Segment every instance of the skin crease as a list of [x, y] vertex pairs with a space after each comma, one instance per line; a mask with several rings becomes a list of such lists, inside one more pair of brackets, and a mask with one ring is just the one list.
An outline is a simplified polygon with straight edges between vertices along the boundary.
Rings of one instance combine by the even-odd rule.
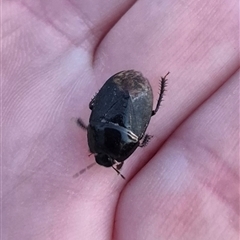
[[[2, 6], [1, 62], [2, 96], [2, 224], [2, 239], [68, 240], [81, 239], [116, 240], [122, 239], [212, 240], [236, 240], [239, 235], [239, 113], [239, 65], [238, 0], [170, 1], [113, 1], [105, 0], [83, 1], [23, 0], [19, 1], [3, 1]], [[107, 79], [116, 72], [128, 69], [140, 70], [152, 84], [156, 104], [160, 77], [170, 71], [167, 90], [158, 113], [152, 118], [147, 132], [154, 136], [144, 149], [138, 148], [125, 163], [121, 172], [126, 177], [125, 181], [112, 169], [96, 165], [77, 178], [71, 176], [94, 161], [94, 156], [89, 156], [86, 133], [76, 125], [75, 119], [81, 117], [87, 125], [90, 112], [88, 105], [90, 100]]]

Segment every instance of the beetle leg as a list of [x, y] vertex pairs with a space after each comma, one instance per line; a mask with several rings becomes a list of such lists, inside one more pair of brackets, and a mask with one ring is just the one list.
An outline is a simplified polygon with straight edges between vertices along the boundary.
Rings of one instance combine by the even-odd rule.
[[121, 162], [117, 164], [116, 167], [119, 171], [122, 167], [124, 163], [125, 162]]
[[113, 166], [112, 167], [124, 180], [125, 178], [120, 172], [120, 171]]
[[171, 72], [169, 72], [163, 77], [161, 77], [160, 90], [159, 98], [156, 106], [155, 110], [152, 111], [152, 116], [156, 114], [159, 109], [160, 105], [160, 104], [162, 101], [164, 93], [166, 89], [166, 84], [167, 80], [166, 78], [169, 74]]
[[97, 94], [97, 92], [91, 100], [89, 104], [89, 109], [92, 110], [94, 105], [95, 99]]
[[94, 98], [90, 101], [89, 105], [89, 109], [92, 110], [94, 105], [94, 99], [96, 98]]
[[146, 134], [143, 139], [143, 140], [139, 146], [142, 147], [144, 147], [149, 143], [150, 139], [154, 136]]
[[87, 127], [83, 121], [79, 118], [77, 120], [78, 127], [79, 125], [82, 129], [87, 130]]

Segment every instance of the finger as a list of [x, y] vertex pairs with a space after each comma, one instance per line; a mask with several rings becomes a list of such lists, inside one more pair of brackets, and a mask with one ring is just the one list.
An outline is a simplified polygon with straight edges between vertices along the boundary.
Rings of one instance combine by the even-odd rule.
[[117, 213], [116, 228], [117, 234], [116, 239], [123, 239], [127, 231], [129, 239], [145, 239], [146, 233], [151, 233], [151, 239], [156, 239], [160, 237], [165, 239], [235, 239], [238, 234], [238, 227], [239, 169], [239, 114], [236, 108], [239, 104], [239, 85], [238, 81], [239, 71], [227, 82], [190, 117], [171, 137], [159, 152], [129, 185], [122, 195]]
[[[11, 23], [8, 27], [8, 33], [12, 30], [20, 28], [23, 30], [23, 22], [25, 30], [32, 29], [32, 34], [36, 35], [40, 37], [43, 33], [42, 30], [54, 30], [56, 37], [64, 37], [66, 41], [76, 47], [82, 45], [88, 48], [90, 46], [96, 46], [100, 40], [107, 32], [132, 5], [133, 5], [134, 1], [128, 1], [124, 0], [118, 1], [111, 1], [107, 0], [101, 1], [70, 1], [62, 0], [57, 2], [53, 1], [37, 1], [33, 2], [28, 0], [24, 0], [20, 2], [5, 3], [4, 8], [4, 17], [10, 19]], [[54, 40], [56, 45], [56, 38], [50, 41], [50, 44]], [[28, 26], [24, 23], [28, 21]], [[51, 40], [50, 38], [45, 40]]]
[[[199, 7], [196, 2], [153, 2], [150, 9], [148, 1], [140, 1], [133, 5], [125, 14], [102, 41], [98, 48], [95, 64], [95, 72], [101, 72], [105, 77], [101, 79], [95, 78], [99, 83], [96, 87], [98, 90], [109, 75], [114, 73], [120, 69], [127, 69], [131, 68], [142, 71], [145, 76], [150, 80], [154, 93], [155, 105], [157, 100], [159, 85], [159, 78], [170, 71], [168, 78], [168, 84], [161, 108], [159, 110], [158, 114], [152, 118], [148, 128], [148, 133], [154, 136], [145, 153], [137, 152], [131, 157], [137, 161], [129, 167], [135, 168], [144, 166], [139, 162], [139, 158], [149, 159], [173, 131], [194, 111], [207, 99], [235, 72], [239, 65], [238, 56], [238, 17], [236, 1], [231, 1], [227, 3], [224, 1], [220, 4], [215, 1], [208, 1], [203, 6], [201, 2], [201, 11], [196, 11]], [[183, 6], [188, 6], [183, 10]]]

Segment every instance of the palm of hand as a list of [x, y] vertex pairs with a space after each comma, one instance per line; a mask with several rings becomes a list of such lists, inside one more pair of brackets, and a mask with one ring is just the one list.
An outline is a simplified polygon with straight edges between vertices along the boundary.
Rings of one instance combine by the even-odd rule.
[[[238, 185], [239, 181], [238, 148], [238, 113], [235, 109], [238, 103], [238, 85], [237, 24], [233, 25], [238, 13], [235, 1], [224, 2], [210, 18], [209, 10], [215, 11], [215, 0], [205, 2], [201, 11], [197, 11], [198, 5], [192, 2], [183, 13], [181, 3], [165, 5], [157, 2], [150, 4], [139, 1], [131, 7], [128, 1], [120, 3], [109, 1], [95, 3], [94, 7], [83, 1], [75, 4], [65, 1], [58, 5], [53, 1], [46, 2], [43, 7], [39, 1], [6, 2], [2, 5], [5, 9], [3, 32], [3, 131], [2, 135], [3, 163], [3, 237], [9, 239], [119, 239], [237, 239], [238, 230]], [[96, 166], [77, 179], [73, 179], [72, 175], [93, 161], [93, 157], [88, 157], [88, 150], [85, 132], [78, 128], [72, 119], [82, 116], [87, 123], [90, 112], [87, 106], [91, 98], [109, 76], [122, 69], [134, 69], [142, 71], [150, 80], [156, 98], [159, 77], [170, 71], [169, 83], [163, 104], [156, 116], [152, 119], [148, 130], [154, 137], [145, 149], [138, 149], [126, 162], [122, 172], [128, 180], [123, 180], [109, 169]]]

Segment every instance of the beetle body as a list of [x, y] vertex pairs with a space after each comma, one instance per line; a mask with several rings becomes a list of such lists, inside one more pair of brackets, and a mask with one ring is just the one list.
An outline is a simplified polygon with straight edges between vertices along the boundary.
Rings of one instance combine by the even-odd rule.
[[90, 152], [94, 154], [97, 163], [106, 167], [111, 167], [115, 164], [122, 166], [123, 162], [131, 155], [140, 144], [140, 141], [144, 138], [146, 130], [152, 116], [157, 112], [164, 92], [166, 79], [162, 78], [161, 91], [155, 111], [153, 111], [153, 96], [152, 89], [149, 82], [140, 72], [132, 70], [128, 70], [126, 71], [122, 71], [109, 78], [89, 104], [89, 108], [92, 110], [88, 126], [84, 127], [84, 125], [80, 119], [78, 121], [79, 125], [84, 128], [87, 128], [88, 143]]

